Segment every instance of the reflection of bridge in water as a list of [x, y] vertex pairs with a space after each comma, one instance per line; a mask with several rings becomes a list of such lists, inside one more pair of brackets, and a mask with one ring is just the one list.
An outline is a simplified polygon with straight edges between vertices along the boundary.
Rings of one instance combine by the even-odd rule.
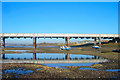
[[82, 57], [78, 58], [74, 57], [76, 58], [71, 58], [69, 53], [63, 54], [66, 56], [63, 58], [53, 58], [55, 59], [50, 58], [40, 59], [41, 58], [36, 58], [36, 53], [33, 53], [33, 58], [29, 59], [26, 58], [22, 59], [18, 58], [14, 59], [15, 58], [8, 59], [5, 57], [5, 53], [2, 57], [3, 58], [2, 63], [93, 63], [102, 62], [106, 62], [109, 60], [102, 58], [104, 57], [95, 56], [83, 58], [85, 57]]
[[[56, 56], [56, 57], [52, 58], [52, 57], [50, 57], [50, 56], [55, 56], [51, 54], [50, 53], [44, 54], [43, 52], [42, 55], [40, 53], [37, 53], [37, 56], [36, 56], [36, 53], [32, 53], [33, 55], [32, 55], [32, 58], [29, 57], [28, 59], [27, 56], [29, 56], [30, 53], [27, 53], [27, 56], [26, 57], [24, 56], [24, 58], [20, 58], [20, 55], [19, 54], [21, 54], [20, 52], [19, 54], [16, 53], [18, 56], [17, 58], [12, 57], [12, 58], [9, 58], [7, 56], [5, 56], [5, 54], [4, 55], [2, 55], [2, 59], [6, 59], [6, 60], [9, 59], [9, 60], [11, 59], [11, 60], [14, 60], [15, 59], [15, 60], [32, 60], [33, 59], [33, 60], [87, 60], [90, 59], [91, 61], [92, 59], [96, 59], [97, 61], [98, 59], [103, 59], [103, 57], [99, 57], [99, 56], [91, 56], [91, 55], [81, 55], [81, 54], [78, 54], [75, 56], [75, 54], [64, 53], [64, 54], [62, 54], [62, 57], [59, 57], [61, 54]], [[42, 55], [43, 55], [44, 57], [42, 58], [39, 57], [40, 56], [42, 57]], [[50, 54], [50, 56], [48, 54]], [[47, 56], [45, 57], [45, 56]], [[59, 54], [59, 53], [58, 53]], [[13, 54], [14, 55], [14, 54]], [[43, 55], [44, 54], [44, 55]], [[22, 55], [21, 55], [22, 56]], [[73, 56], [74, 56], [74, 57]]]
[[75, 58], [71, 58], [69, 53], [64, 54], [65, 56], [65, 58], [58, 58], [54, 59], [56, 58], [52, 59], [53, 58], [49, 59], [51, 58], [42, 59], [36, 58], [36, 53], [33, 53], [33, 58], [29, 59], [25, 58], [23, 59], [18, 58], [14, 59], [14, 58], [9, 59], [5, 57], [5, 53], [2, 57], [3, 58], [2, 63], [39, 63], [43, 64], [50, 63], [96, 63], [103, 62], [107, 62], [108, 60], [103, 58], [103, 57], [96, 56], [90, 57], [92, 58], [88, 57], [84, 58], [85, 57]]

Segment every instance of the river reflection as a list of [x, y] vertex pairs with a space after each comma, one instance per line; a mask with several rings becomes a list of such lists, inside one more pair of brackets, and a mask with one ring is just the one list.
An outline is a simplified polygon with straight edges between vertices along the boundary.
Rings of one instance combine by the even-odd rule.
[[[74, 60], [79, 59], [99, 59], [99, 57], [97, 56], [88, 55], [76, 54], [70, 54], [66, 53], [68, 54], [64, 53], [5, 53], [7, 54], [2, 55], [4, 54], [1, 54], [1, 58], [10, 59], [35, 59], [33, 58], [41, 60], [42, 59], [50, 60], [49, 59], [51, 60], [52, 59], [58, 60], [65, 59], [74, 59], [72, 60], [76, 59]], [[102, 56], [101, 59], [103, 59]]]
[[[33, 46], [6, 46], [6, 48], [33, 48]], [[38, 46], [35, 48], [59, 48], [61, 46]]]

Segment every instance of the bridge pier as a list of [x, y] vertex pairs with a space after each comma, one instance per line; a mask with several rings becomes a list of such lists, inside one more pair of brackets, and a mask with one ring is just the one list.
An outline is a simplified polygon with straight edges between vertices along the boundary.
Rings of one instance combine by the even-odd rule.
[[68, 46], [69, 48], [70, 44], [70, 37], [65, 37], [65, 42], [66, 46]]
[[33, 48], [36, 49], [36, 37], [33, 37]]
[[99, 45], [101, 48], [101, 37], [99, 37]]
[[33, 53], [33, 60], [36, 60], [36, 53]]
[[5, 54], [3, 54], [2, 59], [5, 59]]
[[118, 38], [116, 38], [112, 40], [116, 43], [118, 43], [120, 40], [119, 38]]
[[5, 51], [5, 37], [3, 37], [2, 49], [2, 51]]
[[65, 59], [68, 60], [70, 59], [70, 54], [68, 53], [66, 54], [65, 55]]
[[98, 56], [98, 59], [102, 59], [102, 57]]
[[95, 36], [94, 41], [94, 46], [96, 46], [97, 42], [97, 38]]
[[97, 59], [97, 56], [94, 56], [94, 59]]

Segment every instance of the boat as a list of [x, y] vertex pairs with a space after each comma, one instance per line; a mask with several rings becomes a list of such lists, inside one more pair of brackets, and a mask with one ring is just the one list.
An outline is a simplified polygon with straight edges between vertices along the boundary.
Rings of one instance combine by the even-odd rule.
[[70, 50], [71, 48], [72, 47], [63, 46], [59, 48], [62, 50]]
[[120, 54], [120, 47], [119, 49], [111, 50], [114, 52], [119, 52]]
[[94, 46], [91, 48], [100, 49], [100, 47], [98, 46]]

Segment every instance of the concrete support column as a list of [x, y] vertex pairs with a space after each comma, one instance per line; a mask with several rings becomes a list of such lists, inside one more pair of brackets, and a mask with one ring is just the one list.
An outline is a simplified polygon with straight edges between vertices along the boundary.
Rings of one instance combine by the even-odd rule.
[[99, 55], [97, 59], [100, 59]]
[[95, 36], [94, 41], [94, 46], [96, 46], [97, 42], [97, 38]]
[[36, 53], [33, 53], [33, 60], [36, 60]]
[[99, 37], [99, 46], [101, 46], [101, 37]]
[[0, 51], [2, 47], [1, 40], [1, 35], [0, 37]]
[[66, 37], [65, 40], [66, 47], [67, 45], [69, 48], [70, 44], [70, 37]]
[[5, 37], [3, 37], [2, 49], [2, 51], [5, 51]]
[[68, 60], [70, 59], [70, 54], [68, 53], [66, 54], [65, 55], [65, 59]]
[[99, 57], [99, 59], [102, 59], [102, 57]]
[[118, 43], [120, 40], [119, 38], [118, 38], [116, 38], [112, 40], [116, 43]]
[[97, 59], [97, 56], [94, 56], [94, 59]]
[[33, 37], [33, 47], [35, 50], [36, 46], [36, 37]]
[[5, 54], [3, 54], [2, 59], [5, 59]]

